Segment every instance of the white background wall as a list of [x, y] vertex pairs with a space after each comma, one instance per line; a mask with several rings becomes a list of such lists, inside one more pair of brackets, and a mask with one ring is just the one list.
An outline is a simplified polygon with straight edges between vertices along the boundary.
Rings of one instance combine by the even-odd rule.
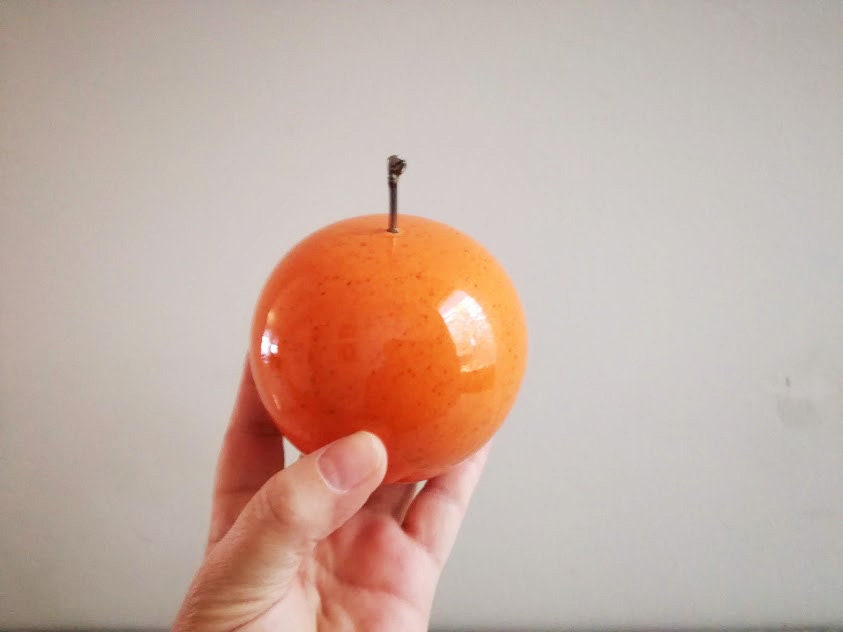
[[252, 304], [271, 265], [297, 240], [328, 221], [385, 208], [384, 159], [395, 151], [410, 161], [402, 185], [402, 208], [452, 223], [482, 241], [511, 272], [525, 303], [533, 343], [525, 387], [503, 431], [437, 598], [434, 622], [446, 626], [718, 625], [843, 622], [843, 127], [843, 3], [656, 3], [472, 2], [318, 3], [0, 3], [0, 249], [2, 390], [0, 394], [0, 625], [167, 625], [201, 553], [213, 465], [243, 359]]

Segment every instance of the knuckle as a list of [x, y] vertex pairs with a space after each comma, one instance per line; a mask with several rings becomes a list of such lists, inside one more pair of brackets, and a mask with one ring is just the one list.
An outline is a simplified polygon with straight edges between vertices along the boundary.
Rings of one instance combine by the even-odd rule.
[[301, 491], [294, 486], [287, 483], [284, 476], [276, 476], [267, 483], [259, 495], [260, 501], [258, 509], [260, 517], [267, 522], [273, 525], [273, 528], [286, 532], [297, 531], [306, 524], [306, 516], [304, 512], [304, 504]]

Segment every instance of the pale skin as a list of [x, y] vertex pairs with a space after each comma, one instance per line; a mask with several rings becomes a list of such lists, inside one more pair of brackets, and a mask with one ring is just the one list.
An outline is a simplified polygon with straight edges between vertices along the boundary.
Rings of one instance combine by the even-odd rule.
[[247, 364], [217, 466], [210, 531], [206, 552], [172, 628], [177, 632], [316, 631], [419, 632], [427, 630], [437, 582], [450, 552], [486, 459], [488, 446], [441, 476], [427, 482], [417, 494], [415, 485], [382, 485], [388, 458], [380, 439], [369, 433], [356, 433], [302, 458], [285, 468], [282, 438], [260, 402]]

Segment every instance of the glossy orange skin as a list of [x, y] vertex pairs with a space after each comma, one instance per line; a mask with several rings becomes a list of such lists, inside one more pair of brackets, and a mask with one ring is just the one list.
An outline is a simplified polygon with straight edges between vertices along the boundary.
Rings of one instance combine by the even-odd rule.
[[321, 229], [295, 246], [274, 269], [263, 290], [256, 307], [251, 334], [250, 361], [260, 398], [282, 433], [304, 454], [363, 428], [377, 434], [387, 446], [389, 463], [385, 482], [409, 482], [429, 479], [471, 455], [492, 437], [512, 407], [525, 370], [527, 343], [525, 317], [515, 289], [503, 269], [480, 244], [446, 224], [402, 214], [397, 235], [385, 230], [386, 218], [383, 214], [347, 219]]

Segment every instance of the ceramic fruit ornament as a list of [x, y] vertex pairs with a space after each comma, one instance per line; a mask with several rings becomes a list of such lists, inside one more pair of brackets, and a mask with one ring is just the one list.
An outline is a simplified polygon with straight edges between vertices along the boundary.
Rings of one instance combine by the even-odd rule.
[[378, 435], [387, 447], [389, 463], [385, 482], [412, 482], [431, 478], [471, 455], [492, 437], [512, 407], [524, 373], [527, 348], [525, 319], [516, 291], [504, 270], [480, 244], [453, 228], [430, 219], [397, 214], [397, 181], [405, 162], [392, 155], [387, 163], [391, 213], [350, 218], [322, 228], [296, 245], [273, 270], [259, 298], [252, 325], [249, 358], [260, 398], [283, 435], [304, 454], [362, 428]]

